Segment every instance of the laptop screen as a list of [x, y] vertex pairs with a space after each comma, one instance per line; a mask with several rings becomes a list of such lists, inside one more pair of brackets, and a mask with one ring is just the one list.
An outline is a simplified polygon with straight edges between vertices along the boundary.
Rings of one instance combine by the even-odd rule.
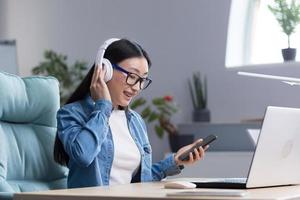
[[300, 150], [300, 109], [296, 108], [277, 107], [269, 106], [266, 110], [264, 119], [252, 161], [249, 171], [246, 187], [248, 188], [257, 187], [263, 187], [281, 185], [300, 184], [300, 158], [299, 154]]

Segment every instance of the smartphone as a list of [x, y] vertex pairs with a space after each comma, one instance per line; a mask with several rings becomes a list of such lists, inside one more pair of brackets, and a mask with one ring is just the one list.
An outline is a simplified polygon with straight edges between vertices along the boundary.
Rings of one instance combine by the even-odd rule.
[[180, 160], [184, 161], [188, 161], [189, 159], [189, 153], [192, 153], [194, 157], [195, 156], [194, 154], [194, 150], [195, 148], [204, 147], [212, 142], [217, 139], [217, 136], [213, 135], [208, 135], [210, 136], [205, 137], [202, 141], [197, 143], [194, 145], [188, 150], [181, 155], [179, 157]]

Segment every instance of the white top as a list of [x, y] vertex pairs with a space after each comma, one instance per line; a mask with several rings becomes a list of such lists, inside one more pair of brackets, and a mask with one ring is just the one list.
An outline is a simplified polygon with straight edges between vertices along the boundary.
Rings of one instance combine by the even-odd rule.
[[109, 119], [109, 123], [112, 133], [114, 145], [114, 157], [111, 170], [110, 177], [109, 185], [126, 184], [131, 182], [132, 177], [133, 173], [137, 170], [140, 164], [141, 160], [141, 156], [139, 150], [134, 141], [130, 133], [128, 128], [126, 115], [124, 110], [113, 110], [113, 111]]

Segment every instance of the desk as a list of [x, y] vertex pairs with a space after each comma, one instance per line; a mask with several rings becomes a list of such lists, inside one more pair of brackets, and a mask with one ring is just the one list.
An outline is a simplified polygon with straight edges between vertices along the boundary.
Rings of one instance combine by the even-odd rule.
[[[138, 183], [125, 185], [121, 185], [109, 187], [106, 186], [102, 187], [96, 187], [75, 189], [53, 190], [40, 192], [24, 193], [15, 193], [14, 200], [71, 200], [83, 200], [81, 199], [90, 200], [100, 200], [104, 199], [109, 200], [115, 200], [119, 199], [123, 200], [134, 199], [152, 200], [156, 199], [225, 199], [265, 199], [300, 199], [300, 186], [292, 186], [278, 187], [255, 189], [249, 189], [247, 196], [241, 197], [218, 197], [192, 196], [180, 197], [168, 196], [165, 194], [172, 192], [183, 191], [185, 190], [171, 189], [164, 189], [164, 182], [151, 182], [149, 183]], [[196, 189], [199, 190], [204, 190], [202, 189]]]

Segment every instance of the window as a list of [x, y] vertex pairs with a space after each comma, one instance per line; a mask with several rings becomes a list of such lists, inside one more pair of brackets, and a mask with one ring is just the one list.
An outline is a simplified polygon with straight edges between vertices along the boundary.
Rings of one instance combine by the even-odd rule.
[[[229, 67], [256, 64], [275, 63], [284, 62], [281, 53], [281, 49], [288, 47], [288, 40], [286, 35], [282, 31], [275, 17], [268, 8], [268, 5], [273, 5], [275, 0], [247, 0], [246, 2], [238, 0], [232, 0], [229, 23], [228, 32], [226, 58], [226, 66]], [[298, 50], [296, 60], [299, 60], [300, 54], [300, 24], [291, 36], [290, 38], [291, 44], [291, 48], [297, 48]]]

